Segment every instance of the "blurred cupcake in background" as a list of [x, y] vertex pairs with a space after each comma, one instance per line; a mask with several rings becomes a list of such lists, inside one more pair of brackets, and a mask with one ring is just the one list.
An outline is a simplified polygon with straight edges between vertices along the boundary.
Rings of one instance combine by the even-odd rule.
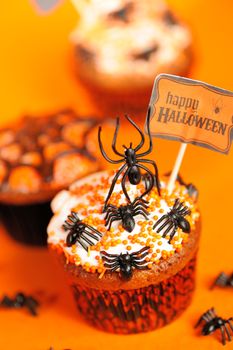
[[80, 178], [99, 169], [99, 162], [86, 146], [88, 134], [98, 121], [93, 118], [81, 118], [71, 110], [67, 110], [52, 115], [40, 117], [24, 117], [15, 124], [7, 128], [0, 130], [0, 209], [1, 219], [12, 237], [21, 242], [33, 245], [46, 245], [46, 227], [51, 216], [50, 201], [58, 191], [65, 188], [75, 180]]
[[148, 0], [144, 1], [134, 0], [110, 0], [106, 1], [100, 0], [78, 1], [72, 0], [80, 14], [78, 25], [71, 35], [71, 39], [74, 49], [74, 65], [77, 77], [86, 85], [101, 108], [103, 112], [107, 112], [111, 116], [115, 116], [117, 112], [136, 113], [145, 115], [153, 83], [154, 77], [160, 73], [168, 73], [178, 75], [185, 75], [188, 71], [192, 59], [191, 50], [192, 38], [189, 30], [171, 11], [165, 3], [159, 0]]

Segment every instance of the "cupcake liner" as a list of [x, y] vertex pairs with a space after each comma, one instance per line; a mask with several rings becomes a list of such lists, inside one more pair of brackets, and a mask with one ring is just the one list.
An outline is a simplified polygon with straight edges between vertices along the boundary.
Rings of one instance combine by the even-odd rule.
[[26, 244], [36, 246], [47, 246], [47, 237], [46, 228], [52, 216], [52, 212], [50, 208], [50, 201], [45, 203], [34, 204], [26, 205], [0, 205], [1, 220], [6, 228], [8, 232], [16, 241]]
[[182, 313], [190, 304], [195, 287], [195, 278], [196, 256], [186, 264], [186, 266], [176, 274], [158, 284], [150, 285], [146, 287], [130, 290], [120, 290], [116, 291], [100, 290], [85, 287], [80, 285], [74, 284], [72, 286], [79, 311], [89, 323], [102, 330], [113, 333], [124, 334], [136, 333], [149, 331], [164, 326], [172, 321]]

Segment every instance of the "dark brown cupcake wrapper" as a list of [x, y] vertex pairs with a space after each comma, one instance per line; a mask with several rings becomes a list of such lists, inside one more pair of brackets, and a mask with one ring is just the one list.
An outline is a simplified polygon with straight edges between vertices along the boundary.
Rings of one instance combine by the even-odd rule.
[[26, 205], [0, 205], [0, 218], [7, 230], [11, 237], [17, 241], [26, 244], [36, 246], [47, 246], [47, 233], [46, 231], [48, 223], [52, 216], [52, 212], [50, 208], [50, 202], [45, 203], [34, 204]]
[[195, 274], [196, 258], [194, 257], [184, 268], [175, 275], [165, 280], [158, 284], [132, 290], [126, 290], [112, 291], [92, 289], [73, 284], [72, 286], [79, 311], [84, 316], [87, 321], [96, 327], [105, 331], [122, 334], [126, 334], [144, 332], [156, 329], [165, 325], [171, 322], [176, 318], [187, 308], [191, 301], [195, 286]]

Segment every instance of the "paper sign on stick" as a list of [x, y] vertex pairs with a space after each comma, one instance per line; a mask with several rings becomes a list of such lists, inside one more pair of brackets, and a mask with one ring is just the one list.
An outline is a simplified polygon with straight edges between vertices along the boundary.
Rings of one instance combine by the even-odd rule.
[[151, 118], [150, 127], [152, 135], [168, 139], [189, 143], [208, 148], [212, 150], [227, 154], [229, 152], [233, 135], [233, 93], [210, 85], [203, 82], [167, 74], [160, 74], [155, 80], [149, 105], [151, 109]]

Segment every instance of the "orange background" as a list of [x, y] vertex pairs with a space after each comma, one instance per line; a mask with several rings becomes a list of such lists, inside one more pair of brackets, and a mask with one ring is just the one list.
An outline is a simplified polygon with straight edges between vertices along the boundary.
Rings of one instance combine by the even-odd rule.
[[[0, 235], [0, 293], [14, 293], [19, 290], [31, 293], [41, 290], [45, 292], [44, 301], [38, 318], [33, 318], [23, 311], [15, 310], [0, 310], [0, 349], [47, 350], [51, 345], [56, 350], [67, 348], [74, 350], [101, 350], [105, 349], [122, 350], [134, 348], [159, 350], [164, 349], [223, 349], [215, 336], [199, 337], [192, 327], [199, 315], [213, 305], [223, 317], [233, 317], [232, 290], [215, 290], [211, 292], [207, 288], [214, 278], [221, 270], [232, 272], [232, 197], [233, 193], [232, 180], [232, 167], [233, 151], [227, 156], [189, 145], [182, 167], [182, 174], [186, 180], [197, 185], [200, 191], [199, 203], [203, 218], [203, 227], [198, 267], [197, 289], [191, 307], [174, 323], [160, 330], [146, 334], [127, 336], [111, 335], [95, 330], [84, 322], [79, 316], [61, 269], [56, 269], [47, 251], [42, 249], [30, 249], [14, 243], [1, 228]], [[1, 43], [0, 66], [1, 125], [16, 118], [24, 112], [34, 113], [45, 112], [69, 106], [73, 106], [83, 113], [96, 111], [86, 93], [76, 82], [69, 67], [68, 50], [69, 46], [67, 38], [77, 21], [77, 15], [68, 1], [49, 16], [38, 16], [26, 0], [19, 1], [1, 1], [0, 22]], [[188, 0], [169, 0], [173, 7], [192, 28], [196, 43], [195, 52], [196, 59], [193, 69], [192, 77], [233, 91], [232, 69], [233, 55], [232, 39], [233, 35], [232, 18], [233, 4], [228, 0]], [[162, 174], [171, 169], [179, 147], [178, 143], [155, 139], [154, 156]], [[229, 343], [227, 349], [233, 348], [233, 343]]]

